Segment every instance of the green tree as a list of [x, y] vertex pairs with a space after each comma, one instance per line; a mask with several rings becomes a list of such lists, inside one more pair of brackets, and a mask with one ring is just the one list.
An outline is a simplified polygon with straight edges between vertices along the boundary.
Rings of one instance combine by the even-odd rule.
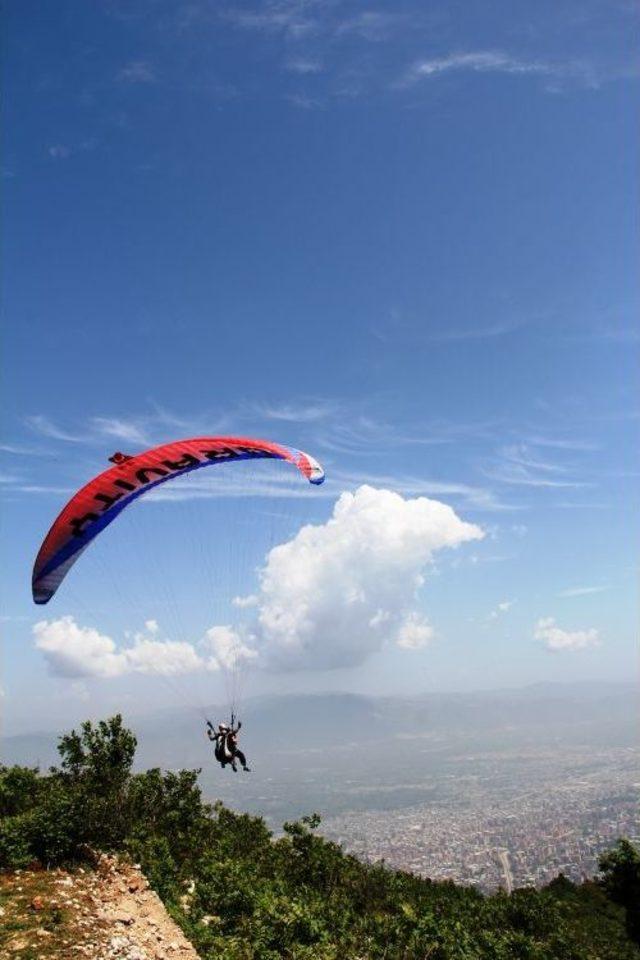
[[70, 797], [82, 825], [79, 833], [86, 842], [92, 842], [99, 838], [104, 848], [117, 847], [122, 843], [130, 828], [129, 794], [128, 789], [137, 742], [134, 734], [123, 725], [120, 714], [94, 725], [89, 720], [82, 724], [80, 732], [74, 730], [60, 738], [58, 748], [61, 758], [60, 770], [52, 769], [52, 775], [60, 780]]
[[0, 766], [0, 817], [13, 816], [26, 811], [32, 807], [36, 801], [38, 796], [41, 782], [38, 769], [18, 766]]
[[616, 847], [600, 857], [599, 864], [601, 875], [600, 884], [610, 898], [625, 909], [627, 933], [635, 943], [640, 945], [640, 852], [628, 839], [620, 839]]
[[82, 783], [98, 792], [114, 793], [123, 789], [129, 779], [137, 744], [134, 734], [123, 725], [122, 716], [118, 714], [105, 721], [100, 721], [95, 726], [89, 721], [83, 722], [80, 733], [74, 731], [59, 738], [58, 751], [62, 758], [61, 769], [64, 776], [72, 783]]

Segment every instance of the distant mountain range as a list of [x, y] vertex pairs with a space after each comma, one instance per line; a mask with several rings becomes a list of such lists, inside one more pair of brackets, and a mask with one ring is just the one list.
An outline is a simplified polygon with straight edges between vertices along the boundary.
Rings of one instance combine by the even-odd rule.
[[[545, 750], [555, 756], [570, 752], [589, 753], [636, 746], [639, 711], [637, 687], [632, 683], [535, 684], [525, 688], [473, 693], [435, 693], [409, 697], [371, 697], [339, 693], [259, 697], [248, 701], [243, 711], [242, 744], [253, 766], [251, 777], [219, 770], [197, 711], [161, 711], [128, 722], [138, 737], [137, 765], [142, 769], [157, 765], [164, 768], [203, 767], [201, 780], [205, 793], [235, 806], [279, 819], [313, 809], [331, 812], [369, 804], [399, 806], [440, 796], [442, 784], [465, 774], [477, 757], [512, 758]], [[57, 762], [56, 734], [32, 734], [0, 740], [2, 763], [38, 764], [44, 768]], [[224, 717], [224, 709], [213, 704], [207, 714], [216, 722]]]
[[[339, 743], [364, 743], [406, 736], [453, 739], [484, 736], [531, 737], [548, 742], [564, 741], [620, 745], [636, 743], [635, 726], [640, 714], [640, 700], [635, 683], [591, 682], [570, 684], [537, 683], [523, 688], [465, 693], [430, 693], [409, 697], [372, 697], [354, 694], [332, 693], [258, 697], [248, 700], [243, 709], [245, 732], [255, 749], [296, 750], [327, 748]], [[189, 743], [202, 729], [196, 712], [167, 710], [136, 718], [129, 723], [138, 735], [141, 765], [188, 763]], [[3, 763], [48, 764], [56, 762], [57, 733], [37, 733], [0, 738], [0, 754]], [[225, 707], [213, 704], [205, 711], [214, 722], [226, 718]]]

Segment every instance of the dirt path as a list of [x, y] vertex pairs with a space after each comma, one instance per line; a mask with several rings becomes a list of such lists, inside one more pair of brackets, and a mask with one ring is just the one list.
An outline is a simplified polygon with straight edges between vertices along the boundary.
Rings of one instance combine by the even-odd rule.
[[0, 876], [0, 957], [28, 960], [137, 960], [198, 960], [198, 956], [137, 868], [120, 862], [115, 858], [101, 856], [94, 870], [78, 868], [75, 872], [35, 870], [16, 871]]

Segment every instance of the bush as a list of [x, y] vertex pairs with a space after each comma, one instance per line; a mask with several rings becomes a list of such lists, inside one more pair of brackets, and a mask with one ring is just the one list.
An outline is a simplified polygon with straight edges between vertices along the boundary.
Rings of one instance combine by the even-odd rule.
[[20, 814], [12, 817], [6, 817], [0, 821], [0, 867], [17, 869], [27, 866], [34, 858], [31, 845], [32, 834], [30, 814]]
[[0, 818], [9, 817], [28, 811], [37, 801], [41, 782], [37, 768], [28, 768], [17, 766], [8, 767], [0, 765]]
[[635, 943], [640, 945], [640, 852], [627, 840], [621, 839], [615, 849], [605, 854], [600, 858], [601, 884], [602, 888], [612, 900], [625, 910], [626, 925], [629, 938]]

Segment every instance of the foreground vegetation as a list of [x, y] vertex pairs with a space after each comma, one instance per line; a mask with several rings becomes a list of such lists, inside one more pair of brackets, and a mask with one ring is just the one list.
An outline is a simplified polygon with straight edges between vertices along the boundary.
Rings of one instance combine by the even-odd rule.
[[195, 771], [131, 773], [137, 740], [117, 716], [94, 726], [89, 722], [59, 740], [60, 766], [47, 774], [25, 767], [0, 767], [0, 866], [10, 870], [37, 862], [47, 867], [81, 861], [88, 846], [126, 854], [141, 864], [150, 881], [203, 958], [221, 960], [427, 960], [468, 960], [520, 958], [524, 960], [640, 960], [640, 852], [625, 840], [602, 858], [600, 879], [576, 885], [561, 876], [542, 890], [525, 889], [488, 896], [452, 883], [436, 883], [378, 865], [365, 865], [315, 833], [320, 819], [315, 815], [284, 826], [284, 837], [275, 840], [262, 819], [203, 803]]

